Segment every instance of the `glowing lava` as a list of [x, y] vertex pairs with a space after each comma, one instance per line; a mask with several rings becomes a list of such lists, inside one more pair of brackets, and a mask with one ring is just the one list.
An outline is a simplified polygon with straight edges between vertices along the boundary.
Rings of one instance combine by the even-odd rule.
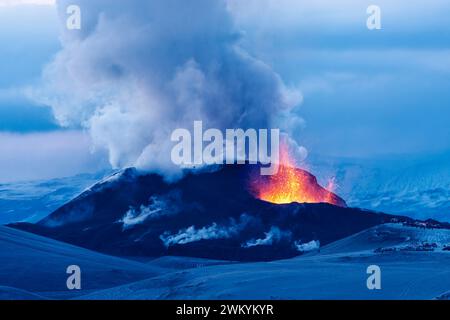
[[[277, 204], [286, 204], [295, 202], [300, 203], [328, 203], [342, 207], [346, 207], [345, 201], [332, 192], [324, 188], [319, 185], [315, 176], [304, 170], [296, 168], [293, 160], [292, 160], [286, 147], [280, 147], [280, 166], [277, 174], [270, 176], [253, 176], [251, 188], [258, 199]], [[330, 180], [328, 188], [334, 189], [334, 181]]]

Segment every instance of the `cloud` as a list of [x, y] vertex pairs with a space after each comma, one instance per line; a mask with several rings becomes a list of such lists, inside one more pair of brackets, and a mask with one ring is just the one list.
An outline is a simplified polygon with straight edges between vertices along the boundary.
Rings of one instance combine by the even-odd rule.
[[270, 230], [269, 231], [265, 233], [265, 237], [260, 239], [254, 239], [247, 241], [244, 245], [243, 243], [242, 247], [247, 248], [264, 245], [271, 245], [280, 241], [284, 238], [290, 238], [291, 236], [291, 232], [281, 231], [278, 227], [272, 226]]
[[71, 1], [62, 0], [58, 2], [62, 24], [66, 21], [65, 9], [68, 4], [79, 4], [83, 17], [82, 28], [79, 32], [64, 31], [62, 35], [63, 48], [44, 72], [42, 86], [34, 92], [34, 98], [43, 104], [50, 105], [56, 118], [61, 125], [69, 127], [80, 126], [87, 129], [95, 146], [106, 149], [112, 166], [118, 168], [136, 166], [140, 169], [163, 172], [170, 176], [180, 172], [170, 161], [171, 140], [170, 135], [175, 128], [191, 128], [194, 120], [202, 120], [205, 127], [222, 129], [231, 128], [270, 128], [276, 125], [287, 133], [298, 128], [291, 128], [282, 119], [299, 117], [290, 114], [301, 102], [301, 95], [296, 88], [287, 87], [277, 73], [268, 65], [252, 56], [239, 46], [240, 31], [236, 28], [223, 0], [198, 0], [187, 2], [182, 0], [156, 1], [131, 0], [127, 1], [108, 0], [90, 1], [85, 0]]
[[382, 10], [383, 30], [371, 32], [365, 26], [367, 2], [363, 1], [317, 1], [287, 0], [237, 1], [231, 0], [235, 6], [232, 10], [238, 24], [246, 30], [245, 47], [260, 56], [278, 71], [286, 82], [296, 84], [303, 92], [305, 101], [300, 113], [307, 121], [306, 129], [300, 131], [302, 145], [306, 146], [310, 154], [332, 155], [342, 157], [371, 157], [392, 154], [430, 154], [450, 149], [450, 128], [442, 119], [448, 118], [450, 113], [448, 92], [450, 63], [450, 34], [446, 14], [450, 8], [450, 1], [435, 1], [428, 3], [418, 1], [410, 2], [403, 0], [378, 2]]
[[260, 31], [274, 30], [295, 33], [306, 31], [320, 33], [330, 33], [367, 31], [366, 26], [367, 15], [366, 10], [369, 5], [377, 4], [381, 9], [383, 27], [387, 29], [395, 29], [396, 32], [400, 31], [407, 32], [413, 31], [436, 30], [444, 28], [448, 25], [447, 14], [450, 8], [450, 3], [445, 0], [436, 0], [429, 2], [418, 0], [409, 1], [405, 0], [379, 0], [375, 2], [371, 0], [318, 0], [314, 1], [302, 0], [228, 0], [228, 5], [239, 25], [255, 28]]

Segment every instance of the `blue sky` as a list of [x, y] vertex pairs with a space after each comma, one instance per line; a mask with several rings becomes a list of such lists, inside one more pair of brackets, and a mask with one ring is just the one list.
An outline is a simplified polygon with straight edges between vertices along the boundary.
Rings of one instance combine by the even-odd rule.
[[[307, 4], [303, 1], [286, 0], [274, 1], [270, 0], [241, 2], [233, 0], [239, 21], [247, 30], [247, 47], [272, 65], [291, 85], [299, 85], [304, 95], [304, 104], [299, 111], [305, 119], [306, 127], [301, 133], [307, 147], [320, 153], [354, 157], [368, 157], [387, 154], [426, 154], [450, 149], [450, 105], [450, 23], [448, 17], [450, 6], [448, 1], [331, 1], [317, 1]], [[370, 31], [366, 27], [365, 10], [369, 4], [377, 4], [381, 7], [382, 29]]]
[[[301, 90], [304, 100], [297, 112], [306, 121], [294, 134], [310, 152], [328, 155], [359, 157], [371, 157], [394, 154], [433, 154], [450, 150], [450, 89], [450, 21], [448, 17], [450, 2], [438, 0], [427, 1], [385, 0], [376, 1], [354, 0], [331, 1], [257, 0], [229, 0], [229, 7], [236, 23], [243, 34], [241, 45], [253, 55], [270, 65], [279, 73], [287, 85]], [[2, 6], [0, 1], [0, 121], [0, 182], [4, 181], [54, 177], [98, 170], [106, 165], [103, 153], [92, 153], [88, 136], [76, 128], [61, 128], [52, 115], [51, 108], [34, 103], [27, 94], [40, 80], [43, 68], [61, 48], [59, 36], [59, 22], [54, 5], [16, 5]], [[366, 7], [374, 2], [382, 9], [382, 30], [369, 31], [366, 27]], [[48, 150], [44, 153], [34, 146], [46, 144]], [[62, 150], [58, 141], [68, 141]], [[71, 161], [75, 152], [77, 161]]]
[[16, 6], [0, 7], [0, 40], [2, 44], [0, 48], [0, 120], [0, 131], [25, 132], [57, 129], [49, 108], [39, 108], [23, 95], [26, 87], [34, 84], [40, 77], [43, 65], [48, 62], [60, 47], [58, 39], [58, 22], [56, 14], [49, 6], [33, 6]]
[[102, 169], [106, 164], [103, 157], [91, 153], [89, 138], [83, 133], [78, 131], [60, 127], [54, 118], [50, 107], [38, 104], [28, 96], [29, 89], [39, 83], [44, 66], [49, 63], [61, 47], [59, 39], [59, 22], [54, 5], [49, 5], [52, 1], [42, 0], [40, 4], [19, 5], [17, 0], [8, 2], [0, 0], [0, 76], [0, 182], [19, 181], [69, 176], [84, 172], [90, 172]]

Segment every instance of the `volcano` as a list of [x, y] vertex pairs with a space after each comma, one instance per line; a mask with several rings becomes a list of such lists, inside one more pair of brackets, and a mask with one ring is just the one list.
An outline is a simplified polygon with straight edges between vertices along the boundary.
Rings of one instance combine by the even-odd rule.
[[308, 172], [298, 168], [284, 165], [280, 166], [277, 174], [268, 176], [253, 174], [251, 180], [251, 189], [254, 195], [260, 199], [269, 202], [277, 204], [300, 203], [327, 203], [342, 207], [347, 206], [344, 200], [332, 192], [319, 185], [315, 176]]
[[334, 189], [334, 183], [329, 183], [328, 190], [319, 185], [315, 176], [305, 170], [299, 169], [296, 165], [295, 159], [290, 152], [287, 144], [280, 145], [279, 160], [279, 166], [275, 175], [262, 175], [253, 173], [251, 176], [251, 188], [255, 196], [262, 200], [277, 204], [284, 204], [296, 202], [299, 203], [329, 203], [337, 206], [346, 207], [346, 202], [331, 191]]
[[[282, 186], [283, 168], [279, 177], [255, 179], [255, 175], [260, 169], [259, 165], [226, 165], [207, 170], [186, 173], [182, 179], [173, 183], [168, 183], [159, 174], [143, 174], [132, 168], [121, 171], [96, 184], [36, 224], [18, 223], [10, 226], [101, 252], [121, 256], [157, 257], [171, 255], [242, 261], [263, 261], [292, 257], [356, 233], [376, 225], [394, 221], [412, 223], [412, 219], [346, 207], [345, 201], [318, 185], [315, 177], [304, 170], [296, 169], [290, 173], [308, 183], [303, 189], [317, 197], [301, 203], [294, 200], [301, 199], [301, 194], [288, 199], [284, 197], [282, 203], [264, 200], [264, 191], [278, 192], [293, 191]], [[276, 179], [271, 186], [271, 179]]]

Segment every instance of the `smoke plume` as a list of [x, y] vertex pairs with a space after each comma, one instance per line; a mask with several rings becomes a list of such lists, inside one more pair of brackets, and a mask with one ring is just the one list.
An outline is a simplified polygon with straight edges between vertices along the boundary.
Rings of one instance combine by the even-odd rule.
[[[179, 173], [170, 160], [170, 151], [173, 145], [169, 138], [175, 128], [191, 128], [194, 120], [202, 120], [205, 126], [224, 130], [228, 128], [279, 128], [288, 135], [292, 129], [292, 124], [298, 122], [291, 112], [303, 100], [300, 92], [284, 85], [279, 75], [263, 62], [248, 54], [239, 44], [243, 33], [234, 26], [232, 17], [225, 2], [220, 0], [150, 0], [146, 1], [138, 0], [58, 0], [57, 5], [61, 21], [61, 35], [62, 49], [44, 71], [42, 85], [34, 91], [34, 97], [40, 102], [51, 106], [55, 117], [62, 126], [83, 129], [90, 133], [95, 148], [106, 149], [111, 165], [116, 168], [134, 166], [141, 169], [165, 173], [168, 177]], [[65, 28], [67, 16], [66, 10], [69, 5], [78, 5], [81, 10], [81, 30], [69, 30]]]

